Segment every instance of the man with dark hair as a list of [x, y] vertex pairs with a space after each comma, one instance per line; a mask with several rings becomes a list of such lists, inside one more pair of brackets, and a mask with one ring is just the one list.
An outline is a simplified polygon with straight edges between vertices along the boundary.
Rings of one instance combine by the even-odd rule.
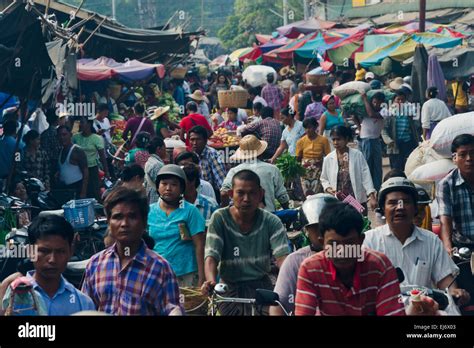
[[89, 174], [87, 158], [85, 151], [80, 146], [73, 144], [71, 130], [66, 126], [60, 126], [57, 130], [57, 137], [60, 143], [61, 147], [58, 157], [57, 163], [59, 170], [58, 183], [57, 187], [63, 189], [76, 191], [75, 192], [78, 198], [86, 198], [89, 178]]
[[303, 261], [299, 271], [297, 285], [295, 309], [295, 314], [304, 316], [327, 315], [340, 316], [344, 315], [355, 316], [375, 315], [379, 316], [392, 315], [405, 315], [404, 305], [399, 302], [400, 288], [395, 269], [385, 255], [367, 248], [361, 248], [364, 237], [362, 233], [364, 223], [361, 215], [351, 206], [345, 203], [339, 202], [326, 206], [319, 217], [319, 225], [320, 241], [324, 246], [325, 250], [317, 253]]
[[54, 109], [48, 109], [46, 112], [46, 119], [49, 125], [49, 127], [40, 135], [40, 139], [41, 149], [45, 151], [52, 160], [50, 163], [50, 171], [49, 169], [50, 176], [51, 186], [54, 186], [54, 176], [58, 169], [58, 162], [54, 160], [59, 157], [59, 154], [61, 147], [57, 134], [57, 131], [59, 118]]
[[199, 193], [197, 189], [199, 188], [200, 184], [200, 169], [198, 165], [193, 163], [191, 164], [187, 164], [183, 167], [184, 173], [185, 171], [187, 181], [186, 186], [186, 190], [184, 194], [184, 198], [190, 203], [194, 205], [199, 211], [205, 220], [209, 221], [214, 211], [217, 210], [218, 206], [217, 202], [212, 198]]
[[126, 126], [123, 132], [122, 138], [125, 140], [130, 139], [129, 148], [132, 148], [135, 144], [135, 139], [137, 134], [141, 132], [148, 132], [152, 138], [155, 136], [155, 130], [153, 124], [145, 115], [145, 108], [143, 104], [137, 103], [134, 107], [135, 112], [135, 116], [131, 118], [127, 121]]
[[267, 84], [263, 88], [261, 92], [261, 96], [274, 111], [274, 115], [275, 119], [279, 120], [280, 112], [284, 98], [283, 92], [281, 90], [274, 82], [275, 78], [273, 73], [269, 73], [267, 76]]
[[[451, 256], [454, 248], [469, 247], [472, 251], [474, 248], [474, 135], [468, 134], [463, 134], [456, 137], [452, 143], [451, 150], [457, 169], [452, 171], [438, 183], [436, 196], [438, 201], [441, 226], [441, 238], [445, 248]], [[472, 276], [470, 263], [460, 265], [460, 275], [458, 279], [459, 285], [468, 290], [471, 296], [471, 310], [474, 303], [474, 277]]]
[[414, 218], [417, 214], [418, 190], [411, 181], [401, 177], [395, 177], [384, 182], [379, 193], [379, 206], [386, 218], [386, 224], [365, 233], [364, 245], [386, 255], [395, 267], [399, 268], [403, 271], [405, 279], [402, 285], [407, 285], [431, 288], [433, 284], [439, 289], [444, 290], [449, 287], [449, 291], [452, 296], [460, 299], [459, 304], [463, 305], [470, 301], [468, 292], [458, 287], [454, 282], [459, 269], [443, 248], [443, 244], [437, 236], [430, 231], [417, 227], [414, 223]]
[[250, 101], [252, 102], [252, 106], [254, 107], [256, 103], [260, 103], [261, 105], [265, 107], [268, 106], [268, 105], [264, 98], [261, 97], [259, 92], [258, 88], [254, 87], [250, 87], [248, 90], [249, 96]]
[[179, 166], [184, 166], [188, 164], [193, 164], [197, 165], [200, 172], [200, 184], [198, 188], [198, 193], [206, 196], [211, 198], [217, 202], [216, 194], [212, 185], [207, 181], [202, 178], [202, 169], [200, 163], [199, 156], [194, 152], [185, 151], [178, 155], [175, 159], [175, 164]]
[[468, 134], [463, 134], [456, 137], [453, 142], [451, 148], [453, 155], [453, 159], [458, 169], [452, 171], [438, 183], [436, 196], [439, 206], [439, 212], [441, 223], [441, 238], [448, 253], [452, 254], [453, 247], [461, 247], [466, 246], [474, 248], [474, 135]]
[[150, 154], [150, 156], [147, 161], [144, 168], [145, 174], [145, 187], [149, 203], [152, 204], [157, 202], [159, 198], [156, 187], [156, 178], [158, 173], [165, 164], [164, 161], [167, 155], [166, 148], [164, 141], [161, 137], [157, 136], [158, 137], [153, 138], [149, 144], [147, 149]]
[[[61, 216], [49, 215], [36, 217], [28, 228], [28, 233], [29, 243], [34, 247], [36, 254], [33, 261], [34, 271], [27, 272], [27, 277], [29, 281], [45, 306], [47, 315], [54, 316], [67, 316], [81, 311], [90, 310], [95, 310], [95, 306], [91, 298], [78, 290], [61, 275], [66, 270], [67, 264], [73, 252], [72, 244], [74, 235], [73, 226]], [[23, 312], [22, 315], [34, 315], [32, 308], [23, 308], [21, 304], [16, 304], [15, 309]], [[8, 290], [6, 296], [9, 296]]]
[[389, 111], [389, 115], [385, 118], [384, 127], [381, 134], [384, 141], [387, 145], [387, 153], [389, 155], [391, 169], [397, 168], [396, 169], [404, 170], [407, 159], [413, 150], [418, 146], [419, 138], [414, 119], [416, 115], [412, 104], [408, 103], [406, 93], [400, 90], [398, 90], [395, 95], [391, 109]]
[[188, 115], [180, 121], [179, 126], [181, 128], [181, 132], [180, 136], [182, 141], [185, 141], [186, 146], [190, 147], [190, 136], [189, 132], [193, 127], [198, 126], [202, 126], [207, 132], [207, 137], [210, 137], [213, 133], [212, 129], [209, 124], [208, 120], [204, 116], [197, 113], [197, 104], [194, 102], [189, 102], [186, 106], [186, 110]]
[[[203, 286], [203, 293], [207, 293], [216, 285], [219, 265], [220, 281], [228, 285], [229, 289], [228, 297], [254, 298], [256, 288], [272, 289], [272, 284], [268, 276], [271, 264], [271, 256], [275, 257], [279, 268], [289, 252], [286, 230], [281, 221], [271, 213], [259, 208], [259, 204], [264, 196], [259, 177], [256, 173], [250, 170], [243, 170], [236, 173], [232, 179], [232, 189], [230, 194], [234, 202], [233, 206], [218, 210], [212, 215], [206, 239], [205, 258], [205, 265], [206, 281]], [[222, 315], [251, 315], [249, 306], [237, 304], [222, 304], [219, 308]]]
[[207, 145], [208, 138], [206, 135], [206, 129], [201, 126], [194, 126], [189, 132], [189, 140], [191, 149], [200, 156], [201, 177], [212, 185], [215, 192], [218, 193], [226, 176], [226, 169], [222, 159], [218, 152], [214, 149]]
[[280, 126], [280, 122], [273, 117], [275, 111], [270, 107], [264, 107], [262, 111], [262, 120], [251, 124], [243, 128], [241, 131], [242, 136], [252, 134], [258, 137], [258, 138], [267, 142], [268, 146], [266, 150], [261, 157], [264, 159], [269, 159], [273, 157], [280, 144], [280, 140], [282, 135], [282, 131]]
[[108, 118], [109, 114], [109, 108], [107, 104], [99, 104], [97, 110], [96, 117], [93, 124], [97, 135], [101, 135], [104, 139], [105, 145], [110, 145], [112, 141], [112, 131], [114, 126], [112, 126]]
[[143, 193], [123, 187], [117, 187], [107, 198], [104, 204], [111, 236], [115, 242], [112, 246], [92, 257], [85, 272], [82, 290], [92, 298], [98, 310], [115, 315], [168, 315], [182, 311], [179, 299], [179, 289], [175, 274], [167, 261], [145, 245], [143, 238], [147, 225], [149, 207], [147, 199]]
[[15, 154], [16, 146], [16, 122], [12, 120], [9, 120], [3, 123], [3, 136], [0, 140], [0, 192], [3, 187], [4, 183], [13, 167], [14, 160], [19, 162], [21, 159], [19, 156], [20, 152], [24, 146], [23, 142], [20, 141], [20, 146], [18, 150], [18, 158], [14, 158]]

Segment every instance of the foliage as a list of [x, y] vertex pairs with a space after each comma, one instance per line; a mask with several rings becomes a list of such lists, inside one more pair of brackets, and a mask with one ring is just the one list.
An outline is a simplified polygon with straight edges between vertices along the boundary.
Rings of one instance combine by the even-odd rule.
[[[271, 34], [275, 29], [283, 24], [283, 20], [272, 11], [279, 13], [283, 12], [281, 0], [235, 0], [234, 10], [234, 14], [228, 18], [226, 25], [218, 32], [218, 36], [222, 40], [225, 47], [229, 49], [236, 49], [249, 46], [255, 41], [255, 34]], [[288, 0], [289, 18], [289, 23], [303, 19], [303, 10], [302, 1], [294, 0]]]
[[279, 157], [276, 162], [276, 166], [280, 171], [286, 183], [288, 183], [296, 177], [299, 176], [304, 176], [306, 173], [306, 169], [297, 161], [296, 157], [293, 156], [286, 151], [286, 152]]

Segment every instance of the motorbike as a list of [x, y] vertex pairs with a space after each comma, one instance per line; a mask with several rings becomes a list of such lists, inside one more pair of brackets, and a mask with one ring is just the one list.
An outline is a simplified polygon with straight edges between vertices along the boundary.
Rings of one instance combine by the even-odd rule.
[[469, 304], [461, 308], [462, 314], [471, 316], [474, 315], [474, 254], [471, 248], [467, 247], [463, 247], [459, 248], [453, 248], [453, 260], [459, 268], [460, 272], [456, 279], [457, 286], [468, 291], [471, 296], [471, 300]]

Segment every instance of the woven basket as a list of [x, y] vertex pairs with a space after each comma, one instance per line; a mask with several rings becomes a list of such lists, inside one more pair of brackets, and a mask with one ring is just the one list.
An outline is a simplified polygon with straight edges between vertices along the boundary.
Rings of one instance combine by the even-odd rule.
[[307, 78], [307, 82], [317, 86], [322, 86], [326, 84], [326, 81], [327, 75], [309, 75], [308, 73]]
[[184, 303], [183, 307], [184, 307], [187, 315], [206, 316], [208, 311], [208, 301], [209, 303], [208, 297], [202, 294], [200, 288], [189, 288], [181, 287], [180, 292], [184, 297]]
[[171, 71], [170, 76], [175, 79], [184, 79], [186, 75], [188, 69], [185, 67], [178, 67], [176, 68], [175, 68]]
[[225, 108], [246, 108], [249, 96], [248, 92], [245, 90], [228, 90], [224, 91], [218, 91], [219, 106]]

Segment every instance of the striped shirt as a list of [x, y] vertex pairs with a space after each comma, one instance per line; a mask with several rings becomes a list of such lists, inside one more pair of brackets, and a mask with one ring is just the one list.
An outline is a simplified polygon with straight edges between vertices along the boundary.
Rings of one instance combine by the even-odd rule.
[[135, 315], [167, 315], [178, 307], [184, 314], [179, 301], [179, 289], [176, 277], [168, 262], [156, 253], [151, 250], [142, 242], [140, 249], [130, 263], [121, 269], [120, 259], [115, 249], [115, 244], [107, 249], [93, 256], [87, 266], [85, 273], [82, 291], [92, 299], [98, 310], [109, 314], [126, 316]]
[[455, 245], [470, 244], [474, 244], [474, 190], [470, 188], [468, 183], [462, 177], [458, 168], [441, 180], [437, 186], [437, 190], [436, 195], [439, 206], [439, 216], [443, 215], [452, 217], [453, 221], [454, 229], [452, 238]]
[[194, 203], [194, 205], [199, 211], [203, 217], [206, 221], [210, 220], [211, 217], [214, 211], [218, 210], [218, 204], [213, 198], [200, 194], [199, 193]]
[[375, 315], [379, 316], [390, 315], [405, 315], [405, 310], [403, 304], [399, 302], [400, 288], [396, 271], [386, 256], [372, 250], [364, 248], [364, 260], [357, 263], [352, 286], [349, 290], [337, 276], [335, 267], [331, 261], [326, 258], [325, 251], [320, 252], [302, 262], [298, 276], [295, 306], [295, 315], [311, 316], [318, 315], [345, 316], [358, 316]]
[[409, 120], [408, 116], [398, 116], [396, 120], [396, 125], [397, 139], [402, 142], [406, 142], [410, 141], [411, 137], [410, 132], [410, 127]]
[[276, 259], [289, 254], [288, 241], [285, 228], [278, 217], [262, 209], [258, 209], [254, 221], [253, 229], [249, 233], [243, 234], [231, 215], [229, 207], [215, 211], [211, 218], [206, 238], [205, 257], [213, 257], [219, 264], [220, 277], [227, 283], [236, 283], [259, 280], [265, 277], [270, 271], [272, 254]]

